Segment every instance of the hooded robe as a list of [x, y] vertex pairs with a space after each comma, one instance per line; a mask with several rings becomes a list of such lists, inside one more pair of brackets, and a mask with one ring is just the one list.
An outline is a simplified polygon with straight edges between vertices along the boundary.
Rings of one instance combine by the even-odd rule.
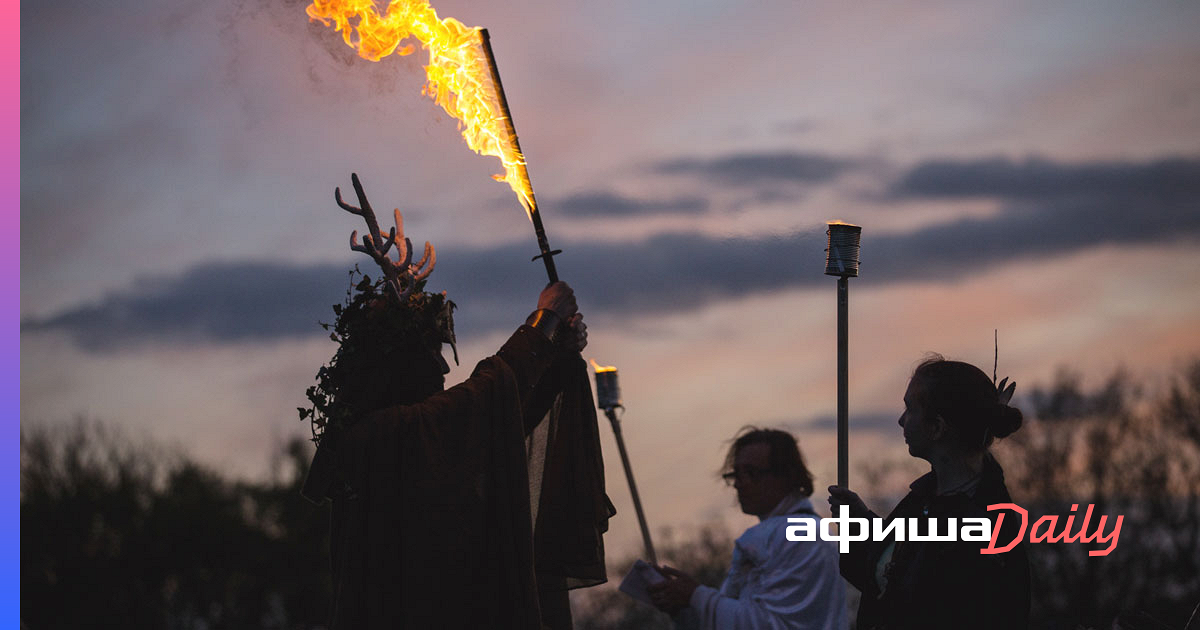
[[579, 355], [557, 349], [538, 331], [523, 325], [495, 355], [480, 362], [466, 381], [415, 404], [385, 408], [365, 416], [339, 435], [336, 444], [321, 443], [305, 494], [332, 498], [331, 555], [333, 579], [333, 628], [571, 628], [567, 589], [601, 583], [606, 579], [601, 535], [614, 511], [605, 493], [595, 410], [585, 366]]

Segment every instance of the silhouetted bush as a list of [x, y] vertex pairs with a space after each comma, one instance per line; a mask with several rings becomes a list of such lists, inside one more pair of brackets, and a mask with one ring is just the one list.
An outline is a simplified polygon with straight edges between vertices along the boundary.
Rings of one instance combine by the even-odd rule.
[[23, 624], [30, 629], [95, 627], [158, 628], [314, 628], [326, 622], [328, 611], [327, 515], [298, 496], [299, 485], [306, 473], [310, 450], [302, 440], [288, 444], [284, 456], [292, 465], [290, 478], [260, 484], [236, 483], [182, 456], [165, 453], [152, 446], [137, 446], [99, 423], [78, 422], [68, 427], [21, 430], [21, 608]]
[[1032, 391], [1032, 421], [998, 448], [1013, 499], [1029, 511], [1029, 525], [1043, 514], [1059, 515], [1058, 532], [1072, 505], [1078, 505], [1072, 533], [1077, 532], [1087, 504], [1095, 505], [1089, 532], [1095, 531], [1099, 515], [1108, 515], [1107, 533], [1112, 530], [1116, 514], [1124, 517], [1119, 543], [1108, 556], [1088, 556], [1097, 544], [1042, 543], [1030, 545], [1034, 589], [1033, 618], [1038, 628], [1112, 628], [1114, 619], [1121, 628], [1183, 628], [1200, 600], [1200, 359], [1187, 365], [1160, 394], [1150, 396], [1125, 371], [1118, 371], [1093, 391], [1084, 391], [1077, 375], [1063, 369], [1049, 387]]

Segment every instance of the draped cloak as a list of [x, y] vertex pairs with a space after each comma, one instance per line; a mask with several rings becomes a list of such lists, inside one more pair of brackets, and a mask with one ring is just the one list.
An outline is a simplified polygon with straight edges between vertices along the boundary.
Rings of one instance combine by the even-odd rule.
[[602, 535], [614, 510], [605, 493], [596, 417], [584, 364], [578, 353], [560, 352], [537, 331], [522, 325], [497, 354], [480, 362], [466, 381], [415, 404], [384, 408], [357, 421], [332, 444], [321, 443], [304, 494], [332, 497], [331, 555], [333, 579], [333, 628], [571, 628], [567, 589], [605, 582]]

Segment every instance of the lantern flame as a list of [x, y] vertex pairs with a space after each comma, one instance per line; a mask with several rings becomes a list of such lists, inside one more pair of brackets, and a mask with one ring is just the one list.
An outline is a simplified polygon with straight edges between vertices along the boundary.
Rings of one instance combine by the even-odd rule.
[[590, 362], [595, 372], [600, 373], [609, 372], [613, 372], [617, 371], [617, 368], [612, 366], [601, 366], [593, 359], [589, 359]]
[[468, 27], [452, 17], [441, 19], [426, 0], [392, 0], [384, 14], [380, 15], [373, 0], [313, 0], [305, 10], [311, 21], [319, 21], [340, 31], [345, 42], [366, 60], [377, 61], [392, 54], [408, 55], [414, 52], [414, 45], [400, 45], [406, 38], [415, 37], [429, 53], [429, 63], [425, 68], [428, 81], [422, 91], [459, 122], [459, 129], [469, 148], [482, 155], [494, 156], [500, 159], [505, 172], [492, 176], [495, 180], [509, 183], [529, 216], [536, 205], [525, 162], [511, 124], [501, 104], [500, 88], [495, 83], [478, 27]]

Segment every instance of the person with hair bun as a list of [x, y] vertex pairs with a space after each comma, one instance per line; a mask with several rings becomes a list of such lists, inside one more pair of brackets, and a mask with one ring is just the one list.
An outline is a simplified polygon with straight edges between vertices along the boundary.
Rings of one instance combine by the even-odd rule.
[[[949, 628], [1027, 628], [1029, 619], [1030, 581], [1028, 554], [1023, 542], [1004, 554], [980, 554], [986, 543], [970, 541], [915, 541], [905, 539], [855, 542], [841, 560], [841, 575], [862, 592], [856, 625], [858, 629]], [[936, 518], [941, 535], [945, 533], [948, 518], [989, 518], [995, 528], [998, 512], [986, 510], [988, 505], [1013, 502], [1004, 483], [1003, 471], [988, 449], [995, 439], [1006, 437], [1020, 428], [1024, 418], [1019, 410], [1007, 404], [1013, 388], [1001, 392], [984, 372], [973, 365], [932, 355], [915, 369], [904, 396], [905, 409], [899, 420], [910, 455], [929, 461], [932, 470], [909, 485], [911, 490], [885, 520], [917, 518], [925, 532], [929, 518]], [[847, 505], [852, 518], [876, 518], [856, 493], [844, 488], [830, 485], [830, 505], [836, 515], [840, 505]], [[997, 540], [1011, 540], [1017, 535], [1015, 519], [1006, 519]]]

